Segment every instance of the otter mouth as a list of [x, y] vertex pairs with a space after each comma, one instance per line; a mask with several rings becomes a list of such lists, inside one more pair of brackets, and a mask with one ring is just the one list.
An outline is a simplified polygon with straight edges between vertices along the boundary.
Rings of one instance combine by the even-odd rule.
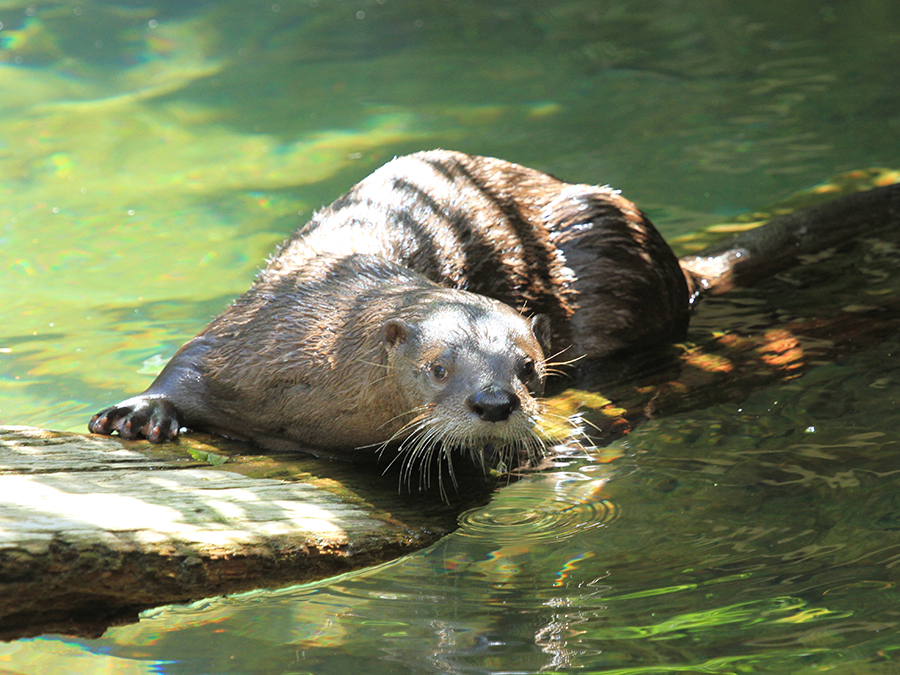
[[[505, 474], [521, 466], [533, 463], [544, 455], [546, 443], [538, 429], [539, 412], [534, 419], [522, 406], [490, 392], [460, 407], [433, 404], [420, 407], [390, 439], [379, 446], [379, 453], [387, 452], [385, 472], [399, 466], [400, 487], [412, 491], [429, 489], [435, 481], [445, 499], [448, 491], [457, 489], [457, 469], [467, 475], [466, 465], [491, 475]], [[472, 410], [472, 402], [480, 410]]]

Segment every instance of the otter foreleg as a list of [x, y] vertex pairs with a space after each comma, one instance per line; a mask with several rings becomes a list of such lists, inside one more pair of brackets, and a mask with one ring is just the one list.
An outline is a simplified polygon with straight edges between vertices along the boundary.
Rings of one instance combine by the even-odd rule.
[[143, 437], [155, 444], [176, 439], [182, 426], [215, 419], [218, 415], [205, 402], [206, 387], [201, 367], [204, 357], [211, 345], [207, 338], [200, 336], [185, 344], [168, 363], [148, 389], [141, 394], [127, 399], [105, 409], [93, 416], [88, 425], [89, 432], [107, 435], [118, 432], [121, 437], [130, 440]]

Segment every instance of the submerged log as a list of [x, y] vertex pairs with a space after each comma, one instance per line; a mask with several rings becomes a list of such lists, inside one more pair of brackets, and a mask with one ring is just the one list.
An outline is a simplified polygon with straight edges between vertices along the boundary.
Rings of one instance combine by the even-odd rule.
[[577, 417], [584, 422], [584, 432], [594, 447], [602, 447], [623, 436], [645, 422], [745, 398], [753, 391], [795, 379], [821, 363], [829, 363], [874, 347], [900, 333], [900, 300], [891, 297], [879, 299], [877, 306], [853, 307], [824, 316], [778, 323], [755, 332], [711, 333], [701, 341], [674, 346], [670, 354], [656, 354], [652, 360], [638, 359], [626, 380], [579, 389], [570, 389], [551, 399], [550, 406], [557, 417]]

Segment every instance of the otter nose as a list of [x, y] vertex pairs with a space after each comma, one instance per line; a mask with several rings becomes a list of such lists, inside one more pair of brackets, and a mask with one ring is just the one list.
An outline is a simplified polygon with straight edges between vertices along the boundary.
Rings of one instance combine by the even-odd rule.
[[483, 420], [491, 422], [496, 422], [508, 419], [520, 402], [515, 394], [503, 388], [492, 386], [488, 386], [469, 397], [467, 401], [469, 408]]

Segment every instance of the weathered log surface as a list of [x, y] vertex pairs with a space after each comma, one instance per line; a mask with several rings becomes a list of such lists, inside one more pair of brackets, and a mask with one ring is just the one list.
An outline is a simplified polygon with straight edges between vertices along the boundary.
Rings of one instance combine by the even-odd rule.
[[[134, 620], [140, 609], [261, 587], [311, 581], [387, 560], [428, 545], [454, 528], [460, 504], [449, 508], [433, 496], [397, 495], [396, 485], [361, 475], [358, 481], [315, 477], [301, 467], [274, 458], [237, 454], [250, 448], [236, 444], [220, 467], [201, 460], [211, 448], [193, 438], [161, 450], [140, 442], [19, 427], [0, 427], [0, 639], [50, 632], [96, 636], [113, 623]], [[261, 475], [274, 473], [291, 475], [292, 481], [241, 474]], [[328, 475], [328, 463], [317, 463], [318, 476]], [[374, 487], [368, 492], [359, 488], [366, 480]], [[230, 444], [216, 439], [217, 449]]]

